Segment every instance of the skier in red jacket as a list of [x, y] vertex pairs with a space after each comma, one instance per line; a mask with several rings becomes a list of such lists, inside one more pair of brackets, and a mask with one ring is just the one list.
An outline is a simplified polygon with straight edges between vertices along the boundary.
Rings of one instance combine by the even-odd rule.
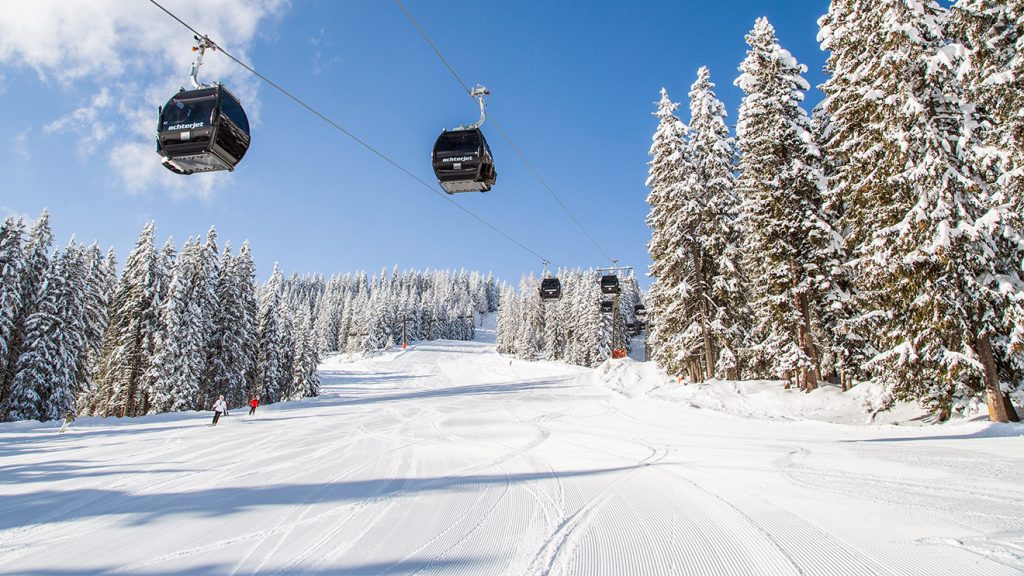
[[256, 409], [259, 405], [259, 397], [255, 396], [249, 401], [250, 407], [249, 416], [254, 415]]

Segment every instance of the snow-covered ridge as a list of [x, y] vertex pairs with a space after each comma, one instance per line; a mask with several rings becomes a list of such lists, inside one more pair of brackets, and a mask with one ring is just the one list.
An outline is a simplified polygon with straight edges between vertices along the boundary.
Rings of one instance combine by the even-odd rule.
[[[838, 387], [823, 383], [821, 387], [808, 393], [795, 388], [785, 389], [783, 382], [768, 380], [734, 381], [712, 380], [702, 383], [681, 382], [668, 376], [652, 362], [637, 362], [631, 359], [607, 360], [593, 371], [593, 382], [630, 398], [646, 397], [676, 404], [682, 409], [707, 409], [744, 417], [777, 420], [807, 420], [852, 425], [872, 424], [877, 425], [926, 425], [936, 422], [920, 406], [912, 402], [897, 403], [892, 409], [884, 411], [873, 410], [880, 404], [883, 389], [871, 383], [860, 384], [844, 394]], [[985, 417], [984, 405], [979, 405], [968, 418], [953, 418], [953, 425]], [[1006, 425], [1005, 430], [1019, 429], [1024, 435], [1024, 425]]]

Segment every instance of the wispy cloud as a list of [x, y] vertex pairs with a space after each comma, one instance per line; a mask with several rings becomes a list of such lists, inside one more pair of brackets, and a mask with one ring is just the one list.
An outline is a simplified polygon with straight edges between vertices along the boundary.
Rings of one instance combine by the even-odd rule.
[[[150, 3], [115, 0], [33, 0], [29, 2], [7, 2], [0, 11], [0, 65], [24, 66], [35, 71], [41, 80], [65, 90], [96, 94], [91, 101], [44, 126], [45, 133], [73, 132], [81, 137], [86, 150], [100, 141], [107, 148], [110, 167], [130, 192], [158, 190], [177, 195], [208, 197], [214, 191], [214, 184], [179, 184], [160, 164], [152, 147], [156, 108], [185, 83], [192, 57], [192, 34]], [[288, 0], [213, 0], [201, 3], [176, 2], [170, 7], [179, 17], [205, 33], [244, 62], [261, 25], [289, 8]], [[200, 79], [224, 81], [246, 104], [251, 120], [258, 121], [257, 80], [225, 57], [210, 54], [205, 60]], [[0, 75], [0, 92], [5, 79]]]
[[92, 97], [87, 105], [80, 107], [43, 127], [44, 132], [48, 134], [69, 132], [77, 135], [77, 140], [80, 154], [87, 156], [92, 153], [96, 145], [106, 140], [113, 132], [112, 125], [106, 120], [105, 110], [111, 107], [112, 99], [109, 90], [105, 85], [96, 96]]
[[0, 96], [4, 95], [6, 91], [6, 76], [2, 73], [0, 73]]
[[335, 64], [341, 64], [345, 61], [341, 57], [335, 56], [324, 59], [324, 49], [333, 47], [333, 43], [329, 40], [325, 38], [325, 33], [324, 29], [320, 29], [318, 36], [314, 37], [309, 40], [314, 49], [313, 62], [313, 66], [312, 70], [313, 74], [318, 76], [331, 70]]
[[29, 135], [31, 132], [31, 128], [27, 128], [13, 137], [11, 144], [11, 152], [13, 157], [20, 163], [28, 163], [31, 159], [31, 155], [29, 147]]
[[10, 207], [6, 206], [0, 206], [0, 212], [3, 216], [3, 218], [12, 217], [19, 218], [27, 222], [32, 222], [34, 219], [27, 214]]

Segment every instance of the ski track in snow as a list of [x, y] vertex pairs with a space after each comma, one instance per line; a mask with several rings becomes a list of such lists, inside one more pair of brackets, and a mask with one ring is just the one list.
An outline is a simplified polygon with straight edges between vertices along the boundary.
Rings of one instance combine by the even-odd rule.
[[[0, 424], [0, 574], [75, 576], [86, 574], [354, 574], [423, 575], [513, 574], [526, 576], [680, 574], [771, 576], [1024, 575], [1024, 491], [1019, 480], [1024, 460], [1024, 438], [1005, 434], [988, 437], [973, 427], [844, 426], [799, 420], [746, 418], [651, 398], [650, 391], [670, 388], [660, 380], [645, 387], [640, 369], [589, 370], [556, 363], [511, 361], [493, 351], [493, 316], [474, 342], [423, 342], [345, 364], [329, 358], [322, 367], [322, 398], [260, 407], [255, 419], [235, 414], [210, 428], [208, 412], [116, 420], [82, 419], [61, 437], [51, 425]], [[639, 393], [623, 394], [615, 378], [627, 378]]]

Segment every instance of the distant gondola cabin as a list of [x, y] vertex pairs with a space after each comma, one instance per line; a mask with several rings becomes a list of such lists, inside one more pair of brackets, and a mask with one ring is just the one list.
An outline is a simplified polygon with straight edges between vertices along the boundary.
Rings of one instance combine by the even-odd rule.
[[539, 290], [542, 300], [553, 300], [561, 298], [561, 288], [559, 278], [549, 277], [551, 278], [542, 278]]
[[600, 285], [602, 293], [607, 294], [617, 294], [621, 292], [619, 281], [617, 276], [613, 274], [608, 274], [601, 277]]

